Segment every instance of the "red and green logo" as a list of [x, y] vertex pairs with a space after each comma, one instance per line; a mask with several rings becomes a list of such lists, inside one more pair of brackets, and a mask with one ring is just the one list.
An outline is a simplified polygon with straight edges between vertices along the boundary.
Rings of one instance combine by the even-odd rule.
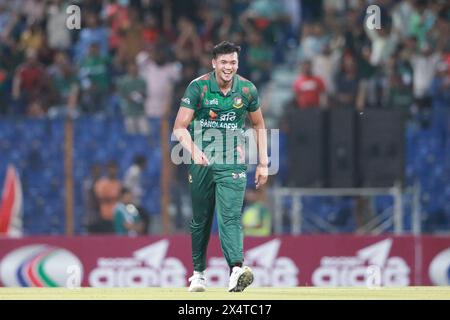
[[7, 254], [2, 260], [0, 266], [0, 279], [2, 284], [7, 287], [66, 287], [70, 274], [68, 273], [69, 267], [76, 267], [80, 272], [80, 278], [82, 279], [83, 266], [78, 257], [66, 249], [44, 244], [35, 244], [21, 247]]
[[234, 100], [233, 107], [238, 109], [242, 107], [243, 106], [243, 102], [241, 97], [235, 97]]
[[210, 110], [209, 113], [210, 119], [216, 119], [218, 115], [217, 116], [217, 112], [216, 114], [213, 110]]

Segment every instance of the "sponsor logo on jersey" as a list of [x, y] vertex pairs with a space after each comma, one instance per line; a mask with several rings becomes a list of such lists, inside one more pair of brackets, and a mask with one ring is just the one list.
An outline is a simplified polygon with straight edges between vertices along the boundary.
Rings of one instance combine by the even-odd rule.
[[188, 178], [189, 183], [192, 183], [193, 181], [192, 175], [190, 174], [189, 173]]
[[182, 102], [187, 104], [190, 105], [190, 99], [186, 97], [185, 97], [181, 99]]
[[210, 109], [209, 114], [210, 119], [216, 119], [218, 115], [217, 116], [217, 112], [216, 114], [212, 109], [211, 111]]
[[207, 119], [201, 119], [200, 122], [200, 126], [203, 128], [215, 128], [233, 130], [237, 130], [238, 128], [237, 124], [235, 123], [231, 123], [223, 122]]
[[242, 173], [232, 173], [232, 175], [233, 179], [244, 178], [246, 178], [246, 173], [244, 172], [240, 172]]
[[220, 115], [220, 117], [218, 117], [218, 115], [215, 111], [211, 110], [209, 112], [209, 116], [210, 120], [227, 121], [235, 121], [236, 119], [236, 113], [234, 112], [228, 112]]
[[218, 104], [218, 100], [219, 99], [215, 98], [211, 100], [206, 99], [205, 101], [205, 105], [214, 105], [218, 106], [219, 102]]
[[243, 102], [241, 97], [236, 97], [234, 98], [233, 107], [238, 109], [242, 107], [243, 106]]
[[236, 120], [236, 113], [234, 112], [227, 112], [229, 113], [222, 114], [219, 119], [221, 121], [232, 121]]

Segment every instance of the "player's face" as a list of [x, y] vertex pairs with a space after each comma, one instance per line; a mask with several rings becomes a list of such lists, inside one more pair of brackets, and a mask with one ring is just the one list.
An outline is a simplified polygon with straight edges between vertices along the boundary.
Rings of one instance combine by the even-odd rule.
[[229, 83], [232, 79], [234, 74], [236, 74], [238, 67], [238, 54], [235, 52], [232, 53], [219, 55], [214, 59], [212, 61], [213, 68], [215, 68], [217, 79], [225, 83]]

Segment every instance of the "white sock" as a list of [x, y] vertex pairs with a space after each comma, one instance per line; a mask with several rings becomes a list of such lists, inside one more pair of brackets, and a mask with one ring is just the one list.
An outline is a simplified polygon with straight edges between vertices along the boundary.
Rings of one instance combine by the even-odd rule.
[[233, 270], [233, 273], [237, 267], [238, 270], [239, 269], [240, 269], [242, 268], [238, 266], [234, 266], [232, 270]]

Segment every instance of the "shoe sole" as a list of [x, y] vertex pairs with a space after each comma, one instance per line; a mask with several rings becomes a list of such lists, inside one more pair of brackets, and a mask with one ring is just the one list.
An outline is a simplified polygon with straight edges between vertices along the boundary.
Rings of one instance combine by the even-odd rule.
[[204, 287], [200, 287], [201, 286], [197, 287], [193, 287], [188, 289], [189, 292], [205, 292], [206, 288]]
[[230, 292], [241, 292], [253, 282], [253, 275], [251, 271], [249, 270], [245, 270], [239, 277], [237, 282], [237, 286], [229, 291]]

